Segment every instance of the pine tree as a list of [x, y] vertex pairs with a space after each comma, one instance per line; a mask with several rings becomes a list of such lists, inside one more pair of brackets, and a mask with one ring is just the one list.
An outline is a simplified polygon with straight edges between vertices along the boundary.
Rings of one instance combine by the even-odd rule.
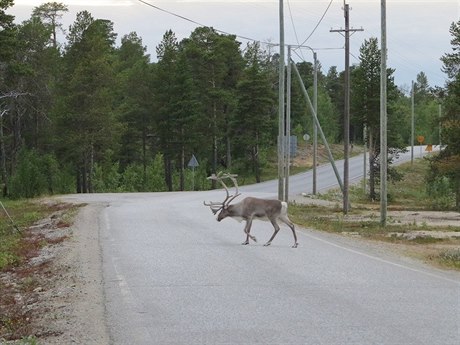
[[151, 136], [153, 132], [153, 121], [152, 116], [154, 97], [154, 93], [152, 89], [153, 75], [153, 67], [150, 63], [148, 55], [140, 37], [135, 33], [131, 33], [122, 38], [120, 48], [116, 51], [117, 59], [117, 66], [116, 70], [117, 80], [117, 93], [116, 102], [117, 112], [123, 129], [123, 133], [120, 138], [121, 142], [119, 156], [122, 171], [131, 164], [142, 164], [142, 168], [143, 174], [142, 178], [144, 187], [147, 183], [147, 166], [154, 157], [154, 152], [152, 152]]
[[64, 56], [64, 60], [66, 68], [61, 87], [61, 98], [55, 110], [56, 114], [56, 138], [60, 156], [62, 160], [72, 164], [76, 172], [78, 192], [92, 192], [91, 178], [95, 163], [104, 159], [114, 148], [117, 141], [117, 123], [114, 118], [113, 106], [114, 102], [114, 93], [112, 89], [114, 82], [114, 45], [116, 36], [113, 32], [113, 23], [106, 20], [93, 19], [89, 13], [85, 11], [77, 14], [77, 20], [70, 30], [70, 40]]
[[242, 165], [247, 169], [250, 169], [254, 174], [257, 182], [261, 182], [261, 174], [267, 152], [265, 152], [265, 148], [271, 146], [275, 137], [274, 128], [276, 128], [276, 119], [274, 111], [275, 95], [271, 87], [271, 81], [267, 63], [269, 58], [260, 48], [259, 43], [248, 44], [244, 57], [246, 65], [241, 78], [237, 85], [238, 105], [235, 117], [232, 122], [232, 137], [235, 138], [234, 142], [235, 150], [241, 161], [250, 163]]
[[441, 59], [443, 63], [443, 70], [447, 75], [449, 79], [446, 86], [447, 90], [447, 94], [444, 106], [444, 115], [441, 121], [442, 129], [442, 141], [444, 148], [439, 155], [432, 160], [431, 165], [430, 182], [432, 183], [443, 178], [448, 178], [450, 188], [455, 196], [455, 206], [456, 210], [460, 210], [460, 21], [451, 24], [450, 28], [452, 52], [444, 54]]
[[55, 49], [59, 48], [58, 47], [57, 36], [58, 29], [63, 32], [62, 25], [60, 21], [64, 12], [68, 12], [68, 8], [65, 4], [56, 2], [48, 2], [34, 8], [33, 12], [33, 16], [39, 17], [50, 29], [52, 37], [52, 44]]
[[[370, 199], [375, 200], [377, 195], [376, 190], [376, 185], [379, 179], [380, 134], [380, 50], [378, 47], [378, 42], [376, 38], [371, 38], [363, 43], [360, 50], [360, 64], [352, 74], [352, 101], [351, 105], [352, 111], [352, 122], [357, 129], [364, 125], [367, 133], [367, 144], [369, 151], [369, 181]], [[395, 85], [392, 75], [394, 71], [391, 69], [387, 69], [387, 94], [388, 106], [387, 110], [388, 118], [388, 135], [387, 139], [390, 156], [389, 162], [403, 150], [405, 146], [402, 140], [402, 135], [398, 129], [402, 126], [403, 115], [398, 113], [393, 103], [401, 96]], [[388, 173], [389, 178], [393, 177], [397, 178], [395, 170], [390, 167]]]
[[227, 166], [231, 165], [231, 150], [229, 132], [229, 122], [236, 108], [235, 94], [238, 78], [243, 66], [243, 62], [239, 46], [235, 36], [218, 34], [214, 29], [203, 27], [195, 30], [188, 39], [181, 42], [181, 51], [185, 56], [190, 69], [195, 94], [198, 98], [200, 107], [197, 112], [201, 115], [197, 120], [197, 125], [201, 130], [197, 137], [201, 140], [199, 147], [206, 150], [201, 153], [210, 158], [212, 172], [216, 172], [219, 165]]

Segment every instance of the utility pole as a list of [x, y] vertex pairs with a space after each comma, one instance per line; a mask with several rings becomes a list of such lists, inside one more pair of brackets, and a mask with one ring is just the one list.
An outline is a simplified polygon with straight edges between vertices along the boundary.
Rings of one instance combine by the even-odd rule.
[[284, 72], [285, 64], [284, 57], [285, 53], [284, 44], [284, 5], [283, 0], [279, 0], [279, 8], [280, 42], [279, 65], [279, 115], [278, 148], [278, 199], [284, 201], [284, 185], [285, 169], [284, 165], [285, 161], [284, 142], [285, 127], [284, 100], [284, 94], [285, 90], [284, 85], [285, 74]]
[[387, 142], [387, 48], [386, 25], [386, 0], [381, 0], [381, 77], [380, 113], [380, 185], [380, 216], [381, 214], [380, 224], [382, 227], [386, 227], [387, 209], [387, 167], [388, 163]]
[[[313, 179], [312, 194], [316, 196], [317, 188], [317, 156], [318, 134], [318, 129], [316, 124], [314, 121], [313, 128]], [[318, 84], [318, 80], [317, 76], [318, 74], [318, 70], [317, 53], [313, 51], [314, 63], [314, 83], [313, 106], [316, 114], [318, 114], [317, 104], [318, 102], [318, 94], [317, 90]]]
[[286, 111], [285, 134], [285, 179], [284, 194], [285, 192], [284, 201], [288, 203], [289, 195], [289, 189], [290, 167], [290, 140], [291, 118], [291, 62], [291, 47], [292, 46], [288, 45], [287, 61], [287, 65], [286, 88], [287, 86], [286, 95]]
[[349, 137], [350, 129], [350, 74], [349, 63], [350, 49], [349, 42], [350, 32], [363, 31], [363, 29], [350, 29], [349, 24], [349, 5], [344, 2], [345, 29], [330, 30], [330, 32], [337, 32], [341, 33], [344, 32], [345, 42], [345, 88], [344, 111], [344, 153], [343, 196], [343, 213], [348, 215], [349, 207], [349, 147], [350, 141]]
[[442, 115], [442, 105], [440, 100], [439, 107], [439, 149], [441, 150], [442, 141], [441, 138], [442, 122], [441, 123]]
[[414, 150], [415, 132], [415, 119], [414, 102], [415, 86], [414, 81], [412, 81], [411, 96], [411, 165], [413, 165], [414, 157]]
[[367, 190], [367, 127], [364, 123], [363, 134], [364, 149], [363, 158], [363, 193], [366, 194]]

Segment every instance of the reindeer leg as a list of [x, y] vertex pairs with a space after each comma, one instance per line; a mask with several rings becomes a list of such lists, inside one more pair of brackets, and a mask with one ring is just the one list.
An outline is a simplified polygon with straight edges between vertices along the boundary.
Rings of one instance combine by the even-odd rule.
[[274, 227], [274, 232], [273, 234], [267, 243], [264, 244], [264, 246], [269, 246], [276, 235], [280, 229], [279, 225], [277, 224], [276, 219], [271, 220], [270, 220], [271, 222]]
[[295, 227], [293, 223], [286, 217], [280, 217], [279, 219], [284, 223], [290, 227], [292, 231], [294, 238], [294, 246], [293, 244], [292, 248], [297, 248], [298, 245], [297, 238], [295, 230]]
[[257, 242], [256, 238], [254, 236], [250, 235], [250, 232], [252, 224], [252, 218], [248, 218], [250, 219], [247, 219], [245, 229], [244, 227], [244, 231], [246, 234], [246, 241], [242, 243], [242, 245], [246, 245], [249, 244], [249, 238], [253, 240], [255, 242]]

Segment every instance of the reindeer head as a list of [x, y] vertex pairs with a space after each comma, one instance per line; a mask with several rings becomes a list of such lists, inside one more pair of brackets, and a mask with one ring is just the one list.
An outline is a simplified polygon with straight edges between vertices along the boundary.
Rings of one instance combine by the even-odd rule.
[[[210, 201], [209, 203], [203, 202], [205, 206], [209, 206], [214, 215], [215, 214], [220, 211], [216, 220], [220, 221], [229, 215], [228, 213], [228, 209], [230, 205], [230, 202], [240, 195], [238, 191], [238, 185], [236, 179], [237, 175], [219, 172], [218, 175], [214, 174], [206, 178], [210, 180], [215, 180], [221, 183], [224, 188], [226, 192], [226, 199], [222, 202], [216, 202]], [[234, 195], [230, 195], [227, 185], [222, 180], [228, 178], [233, 182], [236, 191]]]
[[233, 205], [224, 205], [220, 211], [218, 215], [217, 220], [219, 222], [230, 215], [231, 214], [229, 210], [232, 206]]

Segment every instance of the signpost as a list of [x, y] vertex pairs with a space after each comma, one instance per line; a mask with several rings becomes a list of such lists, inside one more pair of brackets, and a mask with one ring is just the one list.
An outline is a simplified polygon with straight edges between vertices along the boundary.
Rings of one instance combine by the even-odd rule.
[[195, 156], [193, 154], [192, 157], [189, 162], [187, 166], [192, 168], [192, 191], [194, 191], [195, 169], [195, 168], [199, 166], [199, 164]]

